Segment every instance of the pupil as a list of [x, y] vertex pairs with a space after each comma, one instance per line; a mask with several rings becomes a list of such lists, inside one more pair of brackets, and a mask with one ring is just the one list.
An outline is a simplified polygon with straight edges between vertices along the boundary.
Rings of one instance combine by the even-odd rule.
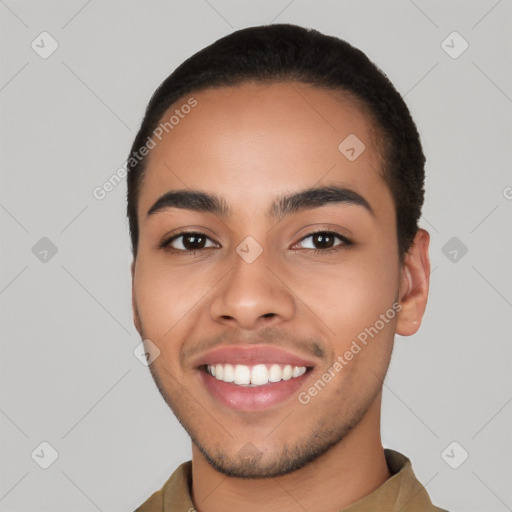
[[183, 244], [186, 248], [192, 250], [202, 248], [204, 244], [204, 237], [200, 235], [186, 235], [188, 236], [184, 237]]
[[315, 245], [320, 245], [320, 248], [327, 248], [332, 246], [333, 237], [331, 235], [327, 234], [319, 234], [315, 235], [315, 237], [317, 242], [319, 242]]

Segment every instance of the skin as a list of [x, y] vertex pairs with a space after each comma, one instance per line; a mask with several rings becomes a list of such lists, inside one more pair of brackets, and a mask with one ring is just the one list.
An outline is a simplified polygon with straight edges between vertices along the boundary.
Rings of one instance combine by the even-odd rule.
[[[428, 255], [429, 234], [420, 228], [402, 266], [398, 256], [395, 211], [392, 196], [379, 171], [381, 165], [371, 121], [353, 104], [334, 93], [303, 84], [281, 83], [262, 85], [248, 83], [241, 86], [208, 90], [193, 95], [199, 103], [151, 152], [138, 206], [140, 237], [137, 255], [132, 266], [134, 323], [142, 338], [151, 340], [162, 352], [149, 368], [163, 396], [193, 440], [193, 499], [197, 511], [326, 511], [344, 508], [379, 487], [389, 477], [380, 436], [381, 384], [388, 367], [395, 333], [407, 336], [418, 331], [427, 302], [430, 267]], [[224, 407], [205, 390], [191, 361], [203, 348], [251, 343], [272, 344], [315, 360], [315, 366], [302, 390], [306, 390], [347, 350], [360, 332], [371, 325], [397, 301], [403, 309], [305, 406], [295, 396], [268, 410], [245, 413]], [[374, 213], [354, 204], [333, 204], [289, 214], [278, 222], [265, 215], [271, 203], [279, 196], [314, 186], [340, 184], [364, 196]], [[232, 213], [227, 217], [172, 208], [147, 216], [148, 209], [167, 191], [189, 188], [222, 196]], [[183, 228], [207, 233], [213, 247], [198, 250], [197, 254], [173, 253], [158, 246], [161, 241]], [[354, 243], [346, 246], [337, 239], [328, 253], [308, 235], [318, 227], [341, 232]], [[234, 250], [248, 236], [252, 236], [264, 250], [253, 263], [247, 264]], [[349, 134], [355, 134], [367, 147], [352, 163], [337, 148]], [[224, 473], [242, 475], [245, 470], [257, 478], [237, 478]], [[172, 244], [182, 250], [183, 237]], [[292, 466], [296, 470], [276, 476]]]

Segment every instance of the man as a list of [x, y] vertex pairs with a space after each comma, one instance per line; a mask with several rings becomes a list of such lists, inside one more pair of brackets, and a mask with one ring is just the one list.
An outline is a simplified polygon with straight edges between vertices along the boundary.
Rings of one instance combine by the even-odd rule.
[[192, 460], [180, 466], [162, 488], [136, 510], [142, 512], [200, 511], [438, 511], [414, 475], [408, 458], [381, 445], [380, 414], [383, 381], [389, 364], [395, 333], [408, 337], [418, 331], [427, 302], [429, 280], [428, 233], [417, 225], [423, 203], [424, 157], [416, 127], [403, 100], [385, 76], [360, 51], [341, 40], [292, 25], [273, 25], [237, 31], [192, 56], [164, 81], [152, 97], [128, 161], [128, 212], [133, 248], [133, 306], [135, 326], [142, 337], [158, 389], [192, 439]]

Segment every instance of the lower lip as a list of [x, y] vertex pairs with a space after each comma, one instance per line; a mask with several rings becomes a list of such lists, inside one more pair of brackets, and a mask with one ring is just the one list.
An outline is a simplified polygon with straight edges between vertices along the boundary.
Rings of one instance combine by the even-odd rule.
[[203, 383], [211, 394], [219, 401], [231, 409], [242, 411], [259, 411], [267, 409], [277, 405], [285, 401], [297, 393], [299, 389], [303, 386], [310, 373], [309, 370], [300, 377], [292, 378], [286, 381], [282, 380], [276, 383], [269, 383], [265, 385], [252, 387], [248, 386], [242, 386], [218, 380], [203, 370], [199, 370], [201, 377]]

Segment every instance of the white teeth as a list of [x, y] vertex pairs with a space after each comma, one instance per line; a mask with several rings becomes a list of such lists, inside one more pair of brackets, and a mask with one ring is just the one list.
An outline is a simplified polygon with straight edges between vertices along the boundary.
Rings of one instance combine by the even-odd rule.
[[292, 377], [295, 378], [300, 376], [304, 374], [306, 370], [306, 368], [304, 367], [294, 367], [292, 373]]
[[218, 380], [243, 386], [263, 386], [269, 383], [275, 383], [282, 380], [286, 381], [292, 378], [296, 378], [302, 376], [306, 371], [306, 367], [302, 367], [287, 365], [282, 367], [278, 364], [274, 364], [270, 365], [260, 364], [250, 367], [246, 365], [217, 364], [207, 366], [208, 373]]
[[278, 382], [281, 380], [282, 372], [280, 366], [276, 364], [275, 364], [270, 367], [269, 374], [269, 381], [272, 382]]
[[263, 385], [267, 384], [269, 379], [268, 375], [268, 371], [267, 367], [263, 364], [258, 364], [252, 368], [251, 373], [251, 384], [256, 385]]
[[282, 371], [282, 379], [285, 380], [289, 380], [291, 377], [292, 379], [292, 373], [293, 371], [291, 366], [290, 365], [286, 365]]
[[[217, 365], [217, 367], [219, 366], [223, 366], [223, 376], [220, 378], [216, 376], [217, 379], [228, 383], [234, 381], [234, 369], [232, 365], [231, 364], [228, 364], [224, 365]], [[218, 372], [218, 367], [217, 370]]]
[[245, 365], [236, 365], [234, 372], [234, 383], [240, 385], [245, 385], [250, 384], [251, 378], [251, 371], [249, 367]]

